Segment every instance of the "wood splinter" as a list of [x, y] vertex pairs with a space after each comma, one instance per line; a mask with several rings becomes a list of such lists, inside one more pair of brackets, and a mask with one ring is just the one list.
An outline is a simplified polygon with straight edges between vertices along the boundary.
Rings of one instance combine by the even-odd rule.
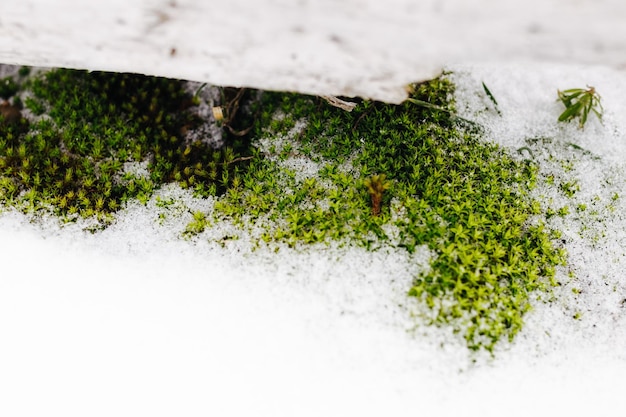
[[333, 106], [340, 108], [349, 112], [350, 112], [355, 108], [356, 104], [356, 103], [345, 101], [338, 98], [334, 96], [320, 96], [324, 99], [330, 104]]

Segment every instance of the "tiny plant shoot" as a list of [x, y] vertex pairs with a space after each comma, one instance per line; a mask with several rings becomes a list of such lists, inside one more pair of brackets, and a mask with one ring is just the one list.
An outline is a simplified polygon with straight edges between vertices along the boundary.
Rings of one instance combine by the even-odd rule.
[[386, 179], [386, 174], [380, 174], [378, 175], [374, 175], [369, 178], [365, 180], [364, 184], [367, 189], [371, 199], [372, 209], [372, 214], [376, 216], [380, 215], [381, 211], [383, 193], [390, 188], [390, 183]]
[[487, 96], [493, 104], [494, 106], [494, 108], [498, 114], [499, 115], [501, 116], [501, 113], [498, 107], [498, 103], [494, 96], [491, 92], [487, 86], [483, 81], [482, 84], [482, 85], [485, 92]]
[[558, 118], [558, 122], [569, 121], [577, 117], [579, 118], [579, 127], [583, 128], [591, 111], [601, 120], [602, 118], [603, 109], [600, 101], [601, 97], [597, 93], [594, 87], [588, 86], [586, 90], [581, 88], [558, 91], [558, 99], [565, 105], [566, 109]]

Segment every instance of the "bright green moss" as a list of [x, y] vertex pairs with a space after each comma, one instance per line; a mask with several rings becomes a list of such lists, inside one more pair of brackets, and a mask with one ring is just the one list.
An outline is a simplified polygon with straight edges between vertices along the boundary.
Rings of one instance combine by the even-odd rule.
[[[539, 204], [529, 198], [528, 192], [536, 180], [537, 169], [531, 162], [515, 160], [497, 146], [481, 142], [478, 128], [454, 117], [454, 105], [450, 98], [454, 87], [444, 77], [415, 87], [414, 98], [441, 107], [439, 112], [409, 102], [399, 106], [363, 101], [350, 113], [330, 106], [321, 99], [291, 94], [264, 93], [261, 122], [256, 134], [271, 143], [265, 152], [271, 159], [258, 159], [243, 178], [242, 188], [227, 194], [215, 205], [215, 220], [230, 220], [239, 225], [264, 224], [264, 231], [259, 238], [260, 243], [273, 245], [284, 241], [292, 246], [334, 240], [357, 243], [371, 249], [389, 245], [412, 252], [424, 244], [435, 254], [429, 274], [416, 277], [408, 295], [416, 297], [435, 312], [433, 323], [450, 325], [464, 336], [470, 348], [491, 350], [501, 338], [511, 339], [521, 329], [524, 313], [528, 311], [533, 292], [547, 290], [554, 281], [555, 267], [564, 261], [564, 253], [555, 248], [541, 223], [532, 219], [540, 210]], [[285, 164], [300, 158], [310, 158], [322, 166], [315, 176], [301, 178], [285, 169]], [[380, 210], [372, 210], [372, 199], [366, 184], [384, 174], [390, 183], [380, 196]], [[306, 126], [300, 131], [292, 131], [298, 120], [306, 120]]]

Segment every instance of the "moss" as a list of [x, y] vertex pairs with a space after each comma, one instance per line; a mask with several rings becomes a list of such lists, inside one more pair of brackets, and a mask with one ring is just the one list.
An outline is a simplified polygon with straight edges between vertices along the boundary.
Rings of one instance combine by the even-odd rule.
[[[398, 106], [361, 100], [351, 113], [332, 107], [322, 99], [295, 94], [251, 92], [246, 98], [261, 97], [249, 106], [239, 102], [244, 96], [241, 91], [224, 89], [227, 117], [224, 130], [230, 136], [224, 149], [214, 149], [202, 142], [185, 140], [185, 133], [201, 122], [190, 110], [198, 101], [184, 91], [180, 81], [134, 75], [55, 70], [30, 79], [25, 71], [17, 81], [13, 101], [29, 89], [34, 94], [21, 97], [35, 116], [17, 123], [0, 123], [0, 200], [29, 212], [49, 210], [65, 218], [95, 217], [105, 226], [128, 200], [147, 202], [155, 189], [170, 181], [194, 190], [198, 197], [216, 196], [210, 212], [195, 211], [184, 236], [200, 235], [217, 222], [230, 222], [259, 245], [300, 247], [312, 244], [357, 244], [373, 251], [386, 246], [412, 252], [425, 245], [433, 253], [430, 272], [416, 277], [408, 293], [425, 307], [419, 313], [436, 325], [448, 325], [464, 336], [469, 348], [492, 350], [501, 339], [511, 339], [519, 332], [535, 291], [547, 291], [554, 282], [555, 267], [564, 261], [564, 254], [553, 245], [553, 236], [537, 218], [568, 214], [568, 210], [543, 209], [529, 194], [537, 179], [537, 168], [531, 160], [515, 159], [497, 146], [482, 142], [479, 127], [454, 116], [453, 85], [444, 77], [411, 87], [413, 101]], [[560, 182], [562, 193], [575, 195], [577, 183]], [[228, 235], [213, 238], [221, 244], [237, 238], [229, 228]], [[174, 201], [157, 201], [157, 206], [171, 207]], [[253, 118], [257, 119], [251, 134], [246, 134]], [[238, 117], [233, 117], [240, 107], [249, 109]]]
[[[237, 160], [239, 150], [245, 150], [245, 140], [233, 141], [229, 147], [217, 151], [200, 141], [190, 143], [185, 140], [185, 132], [195, 127], [199, 121], [189, 110], [192, 105], [191, 96], [185, 92], [180, 81], [139, 75], [65, 70], [53, 70], [23, 84], [22, 88], [31, 90], [34, 96], [26, 98], [26, 105], [36, 116], [45, 113], [50, 117], [40, 118], [29, 126], [26, 122], [18, 126], [0, 125], [0, 187], [3, 191], [4, 201], [30, 211], [48, 209], [67, 218], [94, 217], [105, 223], [131, 198], [146, 203], [154, 190], [164, 183], [176, 181], [204, 196], [222, 194], [245, 165]], [[125, 171], [129, 164], [147, 163], [148, 176]]]
[[18, 84], [14, 81], [12, 77], [5, 77], [0, 80], [0, 98], [7, 100], [15, 94], [18, 90]]
[[[263, 230], [258, 237], [260, 244], [296, 246], [333, 240], [356, 243], [372, 250], [384, 246], [398, 247], [411, 252], [425, 244], [434, 254], [429, 274], [417, 277], [408, 293], [430, 308], [425, 315], [433, 324], [450, 325], [464, 336], [470, 348], [491, 350], [501, 338], [512, 339], [521, 328], [535, 291], [547, 291], [554, 282], [555, 267], [564, 261], [564, 253], [554, 247], [545, 226], [532, 219], [542, 210], [528, 195], [536, 180], [537, 168], [532, 162], [514, 159], [499, 147], [481, 141], [479, 129], [454, 117], [453, 86], [445, 77], [414, 86], [413, 98], [439, 106], [439, 111], [409, 103], [398, 106], [360, 100], [355, 110], [350, 113], [334, 108], [317, 98], [292, 94], [264, 93], [261, 120], [256, 133], [267, 144], [262, 151], [267, 158], [257, 160], [243, 178], [242, 187], [226, 194], [215, 206], [214, 221], [228, 220], [243, 227], [262, 224]], [[302, 177], [286, 167], [304, 158], [316, 161], [320, 168], [314, 176]], [[389, 183], [373, 200], [371, 186], [373, 178], [386, 178]], [[196, 220], [190, 227], [199, 228]]]

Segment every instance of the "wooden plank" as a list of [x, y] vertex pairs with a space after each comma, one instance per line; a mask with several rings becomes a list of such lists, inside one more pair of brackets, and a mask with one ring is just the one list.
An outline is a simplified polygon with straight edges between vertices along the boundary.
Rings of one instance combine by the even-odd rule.
[[618, 0], [218, 0], [109, 0], [105, 2], [78, 0], [8, 0], [0, 3], [0, 63], [133, 72], [202, 81], [220, 85], [245, 86], [335, 96], [360, 96], [395, 102], [404, 100], [406, 83], [432, 77], [446, 64], [469, 62], [555, 62], [626, 67], [626, 2]]

